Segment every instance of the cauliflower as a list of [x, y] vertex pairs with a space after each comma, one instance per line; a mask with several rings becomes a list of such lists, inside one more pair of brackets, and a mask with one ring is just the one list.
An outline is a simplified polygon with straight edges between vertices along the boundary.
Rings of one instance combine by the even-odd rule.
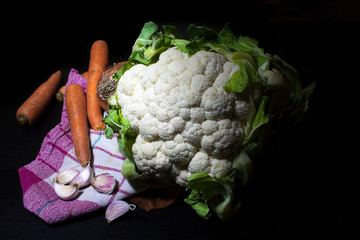
[[221, 177], [231, 168], [232, 162], [230, 158], [234, 153], [238, 152], [240, 143], [243, 138], [247, 118], [250, 112], [250, 104], [249, 99], [238, 96], [232, 92], [228, 93], [222, 87], [239, 68], [236, 64], [229, 61], [222, 55], [212, 52], [200, 51], [190, 57], [174, 47], [162, 52], [157, 63], [147, 66], [139, 64], [126, 71], [119, 81], [116, 92], [118, 104], [122, 107], [122, 115], [129, 120], [131, 127], [137, 135], [136, 140], [132, 148], [135, 163], [139, 171], [146, 176], [174, 181], [181, 186], [185, 186], [189, 176], [193, 173], [200, 172], [209, 174], [210, 176]]
[[251, 177], [252, 169], [252, 158], [261, 148], [272, 123], [278, 121], [298, 122], [307, 110], [309, 97], [315, 85], [302, 89], [297, 71], [277, 56], [265, 53], [256, 40], [245, 36], [236, 37], [226, 25], [219, 33], [208, 28], [191, 24], [187, 30], [189, 40], [179, 38], [176, 27], [167, 25], [162, 27], [163, 33], [154, 22], [149, 22], [144, 25], [128, 60], [114, 77], [117, 82], [116, 92], [109, 100], [109, 112], [103, 121], [109, 126], [105, 131], [106, 137], [113, 137], [117, 132], [120, 151], [126, 156], [121, 169], [122, 173], [128, 180], [143, 179], [158, 179], [166, 183], [179, 185], [192, 191], [185, 200], [202, 217], [207, 218], [211, 215], [210, 208], [222, 219], [229, 219], [241, 204], [234, 199], [233, 190], [235, 185], [245, 185]]

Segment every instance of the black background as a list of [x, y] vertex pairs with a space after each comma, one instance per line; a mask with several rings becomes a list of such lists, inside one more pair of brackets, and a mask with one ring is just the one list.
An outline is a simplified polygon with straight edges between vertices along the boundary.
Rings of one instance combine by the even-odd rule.
[[[360, 175], [358, 150], [359, 124], [359, 32], [360, 28], [358, 4], [354, 1], [264, 1], [247, 3], [225, 2], [199, 4], [179, 2], [133, 2], [130, 6], [123, 3], [95, 2], [79, 6], [53, 2], [38, 4], [30, 3], [12, 4], [2, 9], [1, 25], [3, 48], [1, 109], [0, 180], [0, 233], [2, 239], [193, 239], [241, 238], [245, 235], [288, 235], [317, 236], [358, 234], [360, 230]], [[181, 196], [171, 207], [147, 212], [137, 209], [108, 225], [104, 218], [104, 209], [58, 225], [48, 225], [22, 206], [22, 194], [18, 174], [19, 168], [35, 159], [44, 137], [60, 120], [62, 104], [54, 101], [39, 123], [32, 127], [23, 127], [16, 121], [15, 112], [22, 102], [44, 81], [55, 71], [62, 70], [64, 84], [71, 68], [84, 72], [88, 66], [90, 45], [99, 38], [108, 41], [112, 63], [127, 58], [143, 24], [150, 20], [163, 24], [174, 24], [184, 32], [189, 23], [194, 23], [220, 30], [227, 22], [234, 33], [256, 37], [266, 52], [278, 54], [294, 66], [301, 74], [304, 86], [316, 80], [317, 85], [310, 101], [310, 108], [302, 121], [290, 130], [276, 135], [268, 144], [264, 152], [255, 163], [255, 177], [253, 183], [243, 192], [243, 205], [234, 219], [228, 222], [222, 222], [215, 218], [208, 221], [201, 219], [183, 201]]]

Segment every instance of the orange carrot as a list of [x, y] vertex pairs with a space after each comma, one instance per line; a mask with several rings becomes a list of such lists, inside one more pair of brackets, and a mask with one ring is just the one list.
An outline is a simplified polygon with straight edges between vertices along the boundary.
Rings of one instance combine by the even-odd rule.
[[16, 117], [20, 124], [30, 126], [34, 124], [38, 121], [49, 105], [51, 101], [54, 97], [56, 93], [59, 88], [61, 81], [61, 71], [57, 71], [50, 76], [48, 80], [40, 85], [33, 93], [18, 109], [16, 113]]
[[89, 75], [87, 87], [87, 109], [88, 119], [92, 128], [96, 131], [100, 131], [105, 129], [105, 125], [102, 121], [103, 116], [102, 115], [102, 109], [99, 103], [97, 98], [96, 91], [97, 84], [102, 75], [105, 70], [108, 63], [108, 46], [106, 42], [102, 40], [98, 40], [93, 43], [90, 53], [89, 71]]
[[[66, 84], [61, 87], [60, 88], [56, 94], [56, 97], [57, 101], [62, 102], [64, 97], [65, 92]], [[88, 78], [88, 71], [87, 71], [82, 74], [80, 75], [86, 79]]]
[[87, 166], [91, 159], [91, 153], [89, 131], [87, 119], [86, 99], [85, 94], [81, 86], [76, 84], [71, 84], [66, 88], [65, 97], [65, 106], [70, 125], [70, 127], [72, 134], [72, 138], [76, 156], [80, 163], [83, 167]]
[[88, 79], [89, 75], [89, 72], [87, 71], [83, 73], [82, 72], [81, 76], [86, 79]]

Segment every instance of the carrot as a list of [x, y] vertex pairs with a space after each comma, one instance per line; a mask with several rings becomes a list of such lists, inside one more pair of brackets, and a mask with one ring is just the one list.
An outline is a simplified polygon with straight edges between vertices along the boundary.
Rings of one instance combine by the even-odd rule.
[[[57, 101], [61, 102], [63, 101], [65, 92], [66, 84], [61, 87], [60, 88], [56, 94], [56, 97]], [[87, 71], [82, 74], [80, 75], [86, 79], [88, 78], [88, 71]]]
[[89, 72], [87, 71], [83, 73], [82, 72], [81, 76], [86, 79], [88, 79], [89, 75]]
[[59, 70], [51, 75], [48, 80], [41, 84], [32, 94], [18, 109], [16, 113], [16, 117], [20, 124], [30, 126], [34, 124], [38, 121], [49, 105], [51, 101], [55, 95], [60, 85], [61, 79], [61, 71]]
[[72, 134], [72, 139], [75, 151], [75, 154], [81, 165], [85, 167], [90, 162], [91, 158], [91, 153], [89, 131], [87, 119], [86, 99], [85, 94], [81, 86], [76, 84], [71, 84], [66, 88], [65, 97], [65, 106], [70, 125], [70, 127]]
[[105, 70], [108, 63], [108, 46], [106, 42], [102, 40], [98, 40], [93, 43], [90, 51], [89, 74], [88, 82], [87, 87], [87, 109], [88, 119], [92, 128], [96, 131], [100, 131], [105, 129], [105, 125], [102, 121], [103, 118], [102, 113], [102, 109], [97, 98], [96, 91], [97, 84], [102, 75]]

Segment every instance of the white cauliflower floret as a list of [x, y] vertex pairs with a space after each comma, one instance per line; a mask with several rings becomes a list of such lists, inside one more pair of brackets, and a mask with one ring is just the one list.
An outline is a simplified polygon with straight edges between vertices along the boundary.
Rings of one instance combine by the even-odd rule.
[[218, 177], [223, 176], [229, 169], [230, 171], [231, 165], [232, 163], [230, 162], [226, 159], [213, 159], [213, 157], [210, 161], [211, 165], [210, 176], [213, 176]]
[[159, 137], [158, 128], [160, 121], [156, 118], [154, 118], [151, 114], [147, 113], [141, 120], [139, 124], [139, 132], [143, 139], [150, 141], [153, 140], [157, 139]]
[[143, 172], [148, 174], [152, 176], [161, 178], [167, 176], [167, 171], [171, 168], [171, 164], [169, 160], [160, 150], [162, 143], [161, 141], [156, 141], [148, 142], [139, 134], [136, 139], [136, 141], [133, 146], [133, 152], [136, 152], [136, 163], [138, 168]]
[[166, 140], [162, 146], [161, 151], [169, 158], [170, 162], [176, 165], [177, 166], [182, 166], [187, 164], [191, 160], [195, 153], [196, 149], [193, 145], [185, 141], [185, 140], [179, 133], [175, 138], [174, 140], [167, 141]]
[[235, 112], [235, 107], [234, 96], [235, 95], [226, 93], [222, 88], [209, 87], [205, 92], [202, 97], [202, 102], [201, 106], [205, 111], [205, 113], [206, 119], [215, 120], [227, 117], [231, 118], [232, 116]]
[[189, 164], [188, 169], [191, 173], [195, 173], [199, 172], [206, 173], [206, 174], [210, 173], [211, 166], [209, 157], [207, 153], [203, 152], [197, 152], [190, 163]]
[[231, 167], [231, 155], [239, 150], [239, 146], [243, 136], [243, 129], [251, 107], [249, 99], [242, 99], [233, 93], [228, 93], [223, 89], [223, 85], [228, 82], [233, 73], [239, 70], [239, 66], [226, 60], [222, 55], [212, 52], [200, 51], [190, 57], [176, 48], [171, 48], [161, 54], [158, 62], [147, 66], [139, 64], [126, 71], [119, 81], [117, 89], [118, 102], [121, 107], [124, 117], [129, 120], [131, 127], [138, 135], [132, 148], [135, 164], [143, 175], [174, 181], [178, 184], [184, 186], [191, 173], [199, 172], [206, 173], [212, 176], [223, 176]]
[[135, 65], [132, 71], [126, 71], [122, 77], [123, 81], [119, 81], [117, 88], [118, 88], [118, 91], [120, 91], [125, 95], [132, 96], [134, 92], [135, 88], [140, 82], [140, 80], [142, 77], [144, 70], [147, 69], [146, 66], [140, 64], [136, 65]]
[[207, 135], [202, 138], [201, 145], [202, 149], [203, 149], [210, 153], [210, 155], [217, 157], [225, 157], [232, 153], [234, 149], [240, 142], [242, 135], [242, 131], [240, 122], [236, 120], [232, 121], [228, 119], [223, 119], [218, 121], [214, 124], [210, 125], [213, 129], [209, 132], [209, 126], [203, 125], [207, 126], [205, 127]]

